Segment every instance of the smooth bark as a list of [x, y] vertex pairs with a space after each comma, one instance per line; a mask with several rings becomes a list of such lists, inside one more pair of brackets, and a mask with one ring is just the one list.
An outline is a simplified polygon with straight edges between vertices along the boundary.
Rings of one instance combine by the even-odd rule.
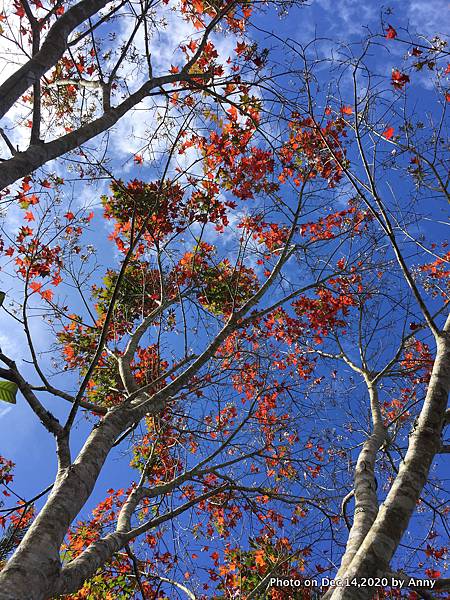
[[[384, 576], [389, 571], [389, 564], [407, 528], [429, 474], [434, 457], [439, 451], [441, 443], [441, 433], [445, 418], [450, 386], [450, 316], [445, 328], [437, 337], [437, 352], [423, 408], [417, 423], [411, 432], [409, 446], [404, 460], [400, 466], [398, 474], [386, 499], [381, 505], [376, 519], [342, 577], [359, 580], [364, 577]], [[331, 600], [365, 600], [372, 597], [374, 590], [368, 587], [350, 586], [336, 589], [331, 596]]]

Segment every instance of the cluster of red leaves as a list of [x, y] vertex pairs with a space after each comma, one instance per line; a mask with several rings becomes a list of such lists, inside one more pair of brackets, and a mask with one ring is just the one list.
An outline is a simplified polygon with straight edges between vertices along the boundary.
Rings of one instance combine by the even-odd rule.
[[405, 351], [400, 365], [405, 369], [405, 374], [415, 385], [429, 382], [434, 360], [432, 353], [430, 351], [428, 344], [419, 340], [413, 339]]
[[[96, 54], [93, 48], [89, 52], [66, 55], [63, 55], [46, 79], [45, 84], [42, 89], [42, 99], [44, 104], [55, 111], [56, 117], [60, 119], [64, 122], [74, 111], [74, 106], [79, 96], [79, 87], [72, 83], [57, 86], [57, 93], [55, 93], [54, 84], [62, 81], [82, 79], [87, 79], [95, 73], [98, 67], [95, 58]], [[27, 97], [28, 102], [32, 103], [32, 97]], [[70, 131], [71, 127], [66, 127], [66, 131]], [[113, 83], [113, 89], [117, 85]]]
[[283, 146], [279, 153], [283, 168], [279, 178], [282, 183], [293, 177], [294, 184], [299, 185], [306, 180], [318, 177], [325, 179], [330, 187], [334, 187], [341, 181], [347, 161], [343, 138], [347, 136], [345, 119], [339, 117], [333, 120], [328, 120], [325, 126], [318, 125], [312, 118], [308, 117], [304, 119], [293, 118], [289, 125], [291, 132], [288, 140]]
[[[289, 232], [289, 228], [275, 223], [269, 223], [264, 220], [264, 215], [254, 215], [256, 216], [246, 217], [238, 224], [238, 228], [242, 229], [256, 241], [261, 244], [271, 253], [277, 252], [284, 248]], [[265, 256], [266, 259], [270, 258], [270, 254]], [[258, 261], [258, 264], [262, 264], [263, 261]]]
[[410, 77], [405, 73], [396, 68], [392, 68], [391, 83], [394, 89], [401, 90], [405, 87], [406, 84], [410, 82]]
[[[293, 549], [287, 537], [277, 537], [272, 533], [260, 533], [256, 538], [251, 540], [251, 546], [246, 550], [240, 547], [232, 547], [229, 543], [225, 547], [222, 561], [217, 552], [213, 553], [215, 560], [215, 569], [209, 570], [211, 580], [216, 583], [218, 590], [224, 591], [231, 596], [238, 596], [244, 599], [273, 568], [275, 564], [280, 565], [276, 572], [279, 577], [293, 578], [300, 580], [304, 577], [305, 559], [308, 554], [307, 548], [304, 552], [295, 552], [295, 558], [289, 558], [292, 554]], [[272, 586], [266, 591], [266, 597], [271, 600], [287, 600], [286, 591]], [[310, 596], [307, 587], [302, 592], [302, 599], [309, 600]]]
[[425, 287], [431, 290], [433, 296], [440, 294], [446, 299], [447, 297], [447, 292], [450, 285], [450, 270], [449, 266], [450, 262], [450, 251], [447, 251], [442, 258], [438, 258], [432, 262], [420, 266], [419, 270], [427, 276], [427, 280], [425, 283]]
[[[162, 429], [156, 428], [154, 418], [147, 417], [146, 421], [147, 433], [143, 435], [133, 448], [133, 458], [130, 466], [142, 470], [147, 463], [147, 469], [146, 473], [149, 484], [156, 485], [170, 481], [181, 472], [184, 465], [182, 461], [176, 454], [176, 450], [184, 445], [185, 441], [185, 436], [179, 432], [176, 428], [171, 425], [170, 417], [166, 415], [167, 419], [166, 423]], [[150, 456], [155, 457], [149, 466], [147, 462]], [[144, 509], [145, 515], [148, 509]]]
[[[250, 3], [244, 1], [233, 4], [232, 8], [227, 9], [231, 4], [230, 0], [218, 0], [213, 3], [201, 0], [181, 0], [181, 11], [189, 21], [191, 21], [195, 28], [200, 30], [206, 27], [208, 19], [212, 19], [220, 13], [228, 12], [225, 20], [228, 28], [235, 33], [242, 33], [245, 29], [246, 22], [252, 13], [252, 8]], [[163, 0], [167, 4], [170, 0]]]
[[114, 525], [118, 514], [126, 498], [131, 489], [125, 491], [124, 489], [115, 490], [109, 489], [107, 498], [96, 506], [92, 512], [92, 518], [86, 521], [79, 522], [70, 529], [67, 536], [67, 541], [63, 548], [68, 558], [71, 559], [75, 558], [92, 543], [96, 541], [109, 526]]
[[325, 217], [321, 217], [316, 221], [304, 223], [300, 226], [300, 232], [302, 236], [309, 235], [312, 241], [332, 239], [344, 231], [350, 231], [352, 235], [361, 234], [365, 225], [372, 220], [372, 216], [366, 211], [362, 211], [352, 204], [349, 208], [330, 214]]
[[330, 331], [338, 327], [342, 328], [346, 326], [346, 321], [342, 317], [347, 316], [351, 307], [359, 306], [358, 294], [362, 292], [361, 277], [355, 271], [353, 275], [340, 277], [329, 280], [330, 288], [321, 288], [317, 290], [317, 298], [311, 298], [304, 296], [294, 301], [293, 306], [297, 315], [303, 319], [306, 318], [309, 326], [314, 332], [314, 343], [320, 344]]
[[387, 428], [394, 420], [401, 423], [408, 420], [410, 416], [410, 411], [405, 408], [414, 401], [416, 397], [416, 390], [409, 387], [401, 388], [399, 397], [390, 398], [382, 403], [381, 408], [384, 419], [385, 425]]
[[[0, 515], [0, 526], [4, 528], [8, 528], [10, 538], [8, 542], [11, 547], [17, 546], [21, 538], [21, 532], [29, 526], [33, 519], [35, 514], [34, 506], [25, 504], [23, 501], [19, 501], [18, 506], [11, 512], [8, 511], [7, 516]], [[11, 494], [8, 489], [14, 478], [13, 471], [15, 464], [11, 461], [0, 455], [0, 486], [3, 496], [10, 498]], [[2, 506], [2, 501], [0, 501], [0, 506]]]
[[[0, 486], [8, 485], [12, 482], [14, 477], [12, 472], [14, 468], [15, 464], [11, 461], [6, 459], [0, 455]], [[2, 493], [5, 496], [9, 496], [9, 492], [3, 488]]]
[[[225, 73], [222, 65], [215, 63], [219, 55], [213, 43], [209, 40], [203, 47], [200, 55], [193, 66], [190, 70], [192, 81], [199, 85], [203, 85], [212, 77], [220, 77]], [[197, 49], [198, 43], [192, 40], [188, 45], [182, 45], [181, 48], [186, 55], [187, 60], [190, 60], [191, 56], [190, 55], [195, 53]]]
[[[273, 191], [277, 186], [269, 179], [274, 169], [274, 160], [271, 152], [249, 144], [259, 121], [259, 111], [255, 100], [247, 104], [244, 117], [240, 121], [237, 109], [233, 106], [227, 112], [227, 119], [225, 123], [220, 122], [217, 128], [211, 130], [208, 138], [203, 136], [195, 135], [184, 141], [179, 150], [182, 155], [189, 147], [195, 147], [202, 153], [204, 160], [204, 169], [206, 181], [202, 181], [201, 185], [209, 191], [211, 181], [221, 184], [222, 188], [229, 191], [237, 198], [244, 200], [253, 198], [256, 193]], [[248, 95], [249, 91], [247, 87], [240, 85], [239, 89], [243, 95]], [[216, 187], [214, 192], [219, 193]]]

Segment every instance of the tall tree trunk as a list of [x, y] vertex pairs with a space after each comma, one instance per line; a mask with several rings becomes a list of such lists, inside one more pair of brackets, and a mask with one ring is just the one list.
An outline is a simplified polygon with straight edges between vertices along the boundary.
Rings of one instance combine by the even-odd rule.
[[[342, 577], [361, 582], [361, 578], [385, 576], [389, 569], [389, 564], [407, 527], [428, 477], [433, 460], [441, 445], [441, 433], [444, 422], [450, 386], [450, 315], [445, 327], [437, 337], [437, 352], [423, 408], [417, 423], [410, 436], [408, 450], [404, 460], [400, 466], [398, 474], [386, 499], [380, 507], [377, 517], [362, 543]], [[372, 597], [374, 590], [368, 587], [359, 587], [357, 585], [335, 589], [331, 596], [331, 600], [365, 600]]]
[[0, 600], [46, 600], [52, 597], [61, 570], [60, 547], [70, 525], [83, 507], [92, 492], [99, 474], [116, 438], [132, 422], [132, 411], [121, 408], [108, 414], [93, 430], [80, 454], [71, 466], [59, 473], [51, 495], [24, 538], [16, 552], [0, 574]]

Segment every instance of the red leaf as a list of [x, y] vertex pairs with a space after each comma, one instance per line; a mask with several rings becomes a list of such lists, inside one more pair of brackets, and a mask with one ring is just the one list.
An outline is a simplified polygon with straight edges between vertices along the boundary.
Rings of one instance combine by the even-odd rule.
[[46, 291], [41, 292], [41, 297], [46, 300], [51, 301], [53, 298], [53, 291], [49, 289], [45, 290]]
[[403, 89], [406, 83], [407, 83], [411, 80], [410, 79], [408, 75], [403, 73], [397, 69], [393, 69], [392, 71], [391, 82], [393, 86], [397, 89]]
[[389, 24], [388, 28], [386, 32], [386, 38], [389, 39], [394, 39], [397, 37], [397, 33], [395, 29]]
[[15, 14], [21, 18], [23, 18], [25, 15], [25, 11], [23, 6], [20, 0], [15, 0], [14, 3], [15, 12], [13, 13]]
[[436, 579], [440, 577], [441, 576], [441, 572], [440, 571], [429, 568], [430, 569], [426, 569], [425, 572], [428, 577], [432, 579]]
[[393, 136], [395, 131], [393, 127], [388, 127], [383, 133], [382, 135], [385, 139], [390, 140]]
[[187, 44], [187, 48], [193, 53], [195, 52], [198, 46], [198, 42], [194, 40], [190, 40], [189, 44]]
[[29, 182], [31, 181], [31, 178], [28, 176], [24, 178], [22, 182], [22, 186], [21, 186], [24, 193], [28, 192], [31, 188], [31, 186]]
[[31, 211], [27, 211], [24, 216], [24, 219], [28, 222], [34, 221], [35, 219], [33, 213]]
[[135, 155], [133, 161], [134, 159], [134, 163], [138, 165], [142, 165], [143, 163], [143, 157], [140, 155]]
[[341, 113], [347, 115], [351, 115], [353, 112], [353, 110], [351, 106], [342, 106], [341, 109]]
[[31, 283], [30, 284], [30, 288], [34, 291], [32, 292], [36, 292], [40, 293], [42, 286], [42, 284], [37, 282], [33, 282]]

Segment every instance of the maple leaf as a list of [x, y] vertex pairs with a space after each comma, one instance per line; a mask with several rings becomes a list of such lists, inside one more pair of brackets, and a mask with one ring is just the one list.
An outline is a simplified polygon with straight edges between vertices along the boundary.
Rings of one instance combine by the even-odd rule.
[[382, 135], [385, 139], [389, 140], [393, 137], [394, 133], [395, 132], [394, 127], [389, 127], [387, 128], [386, 128]]
[[394, 39], [397, 37], [397, 33], [395, 29], [389, 24], [388, 28], [386, 32], [386, 38], [389, 39]]
[[187, 44], [187, 48], [193, 53], [194, 53], [198, 46], [198, 42], [194, 40], [190, 40], [189, 44]]
[[133, 159], [135, 164], [140, 165], [144, 164], [143, 163], [143, 159], [142, 155], [135, 155]]
[[425, 574], [430, 578], [432, 579], [436, 579], [440, 577], [441, 576], [441, 572], [430, 568], [425, 570]]
[[65, 216], [64, 217], [68, 220], [72, 220], [76, 217], [75, 216], [71, 211], [69, 211], [63, 215]]
[[410, 80], [409, 76], [407, 74], [403, 73], [397, 69], [393, 69], [392, 72], [391, 78], [391, 82], [394, 88], [399, 89], [403, 89], [404, 87]]
[[28, 222], [34, 221], [36, 219], [31, 211], [27, 211], [24, 216], [24, 219]]
[[255, 562], [257, 566], [259, 566], [264, 567], [266, 563], [264, 556], [264, 550], [257, 550], [255, 553]]
[[30, 177], [25, 177], [22, 182], [22, 186], [21, 186], [24, 193], [28, 192], [31, 188], [31, 187], [30, 183], [31, 179]]
[[175, 74], [179, 73], [179, 67], [177, 66], [171, 65], [171, 67], [169, 71], [170, 73]]
[[235, 51], [238, 56], [245, 52], [247, 48], [247, 44], [244, 42], [238, 42], [236, 47], [235, 50]]
[[32, 292], [36, 292], [40, 293], [42, 286], [42, 284], [37, 282], [31, 282], [30, 284], [30, 288], [34, 291]]
[[353, 112], [353, 110], [351, 106], [345, 105], [341, 107], [341, 113], [347, 115], [351, 115]]
[[41, 297], [46, 300], [50, 302], [53, 298], [53, 291], [49, 289], [47, 289], [42, 292], [41, 293]]
[[23, 6], [20, 0], [15, 0], [14, 3], [15, 12], [13, 13], [20, 17], [21, 18], [23, 18], [25, 15], [25, 11]]
[[57, 286], [62, 282], [62, 277], [58, 274], [54, 276], [51, 281], [52, 285]]

